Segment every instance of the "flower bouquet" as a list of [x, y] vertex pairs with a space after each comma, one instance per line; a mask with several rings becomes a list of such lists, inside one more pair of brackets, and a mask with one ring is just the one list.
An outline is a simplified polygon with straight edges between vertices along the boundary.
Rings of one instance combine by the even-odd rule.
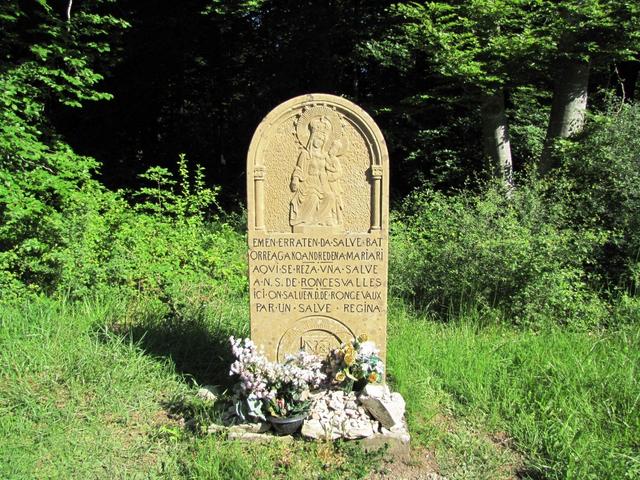
[[320, 358], [302, 351], [294, 355], [288, 355], [284, 363], [270, 362], [258, 350], [255, 344], [249, 339], [236, 339], [231, 336], [230, 341], [233, 353], [236, 359], [231, 366], [229, 375], [236, 375], [240, 378], [236, 386], [236, 415], [242, 419], [267, 420], [267, 416], [274, 418], [304, 418], [310, 406], [308, 398], [309, 390], [319, 387], [326, 377], [322, 370], [323, 363]]
[[329, 360], [329, 368], [335, 383], [336, 383], [347, 392], [353, 390], [355, 384], [358, 391], [368, 383], [378, 383], [382, 381], [384, 373], [384, 364], [382, 360], [379, 356], [379, 350], [372, 341], [367, 341], [367, 336], [363, 334], [356, 339], [341, 345], [341, 347], [332, 351]]

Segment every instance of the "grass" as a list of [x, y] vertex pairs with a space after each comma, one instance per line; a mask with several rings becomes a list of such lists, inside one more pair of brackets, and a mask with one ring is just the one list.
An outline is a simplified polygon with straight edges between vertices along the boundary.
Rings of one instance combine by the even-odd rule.
[[173, 373], [171, 363], [150, 358], [133, 343], [108, 332], [108, 327], [118, 312], [117, 306], [97, 303], [72, 307], [60, 302], [43, 301], [3, 310], [0, 334], [0, 364], [2, 368], [0, 384], [0, 434], [5, 441], [0, 456], [0, 478], [90, 478], [135, 476], [154, 469], [157, 457], [165, 454], [166, 446], [161, 443], [150, 444], [145, 441], [156, 426], [165, 420], [157, 398], [185, 387]]
[[[496, 478], [510, 470], [525, 478], [571, 479], [640, 478], [640, 330], [629, 328], [618, 331], [579, 333], [556, 329], [541, 332], [523, 331], [498, 325], [479, 328], [468, 319], [446, 324], [416, 318], [405, 312], [394, 319], [389, 350], [393, 352], [388, 366], [398, 387], [407, 397], [410, 423], [421, 442], [436, 443], [442, 456], [442, 464], [454, 464], [445, 473], [461, 478]], [[513, 455], [500, 456], [500, 447], [487, 457], [483, 439], [498, 445], [506, 443], [522, 457], [522, 465]], [[477, 467], [468, 473], [459, 471], [459, 463], [448, 459], [468, 455]], [[478, 429], [471, 442], [467, 433]], [[448, 415], [449, 421], [442, 422], [443, 412]]]
[[239, 304], [230, 301], [190, 320], [179, 317], [163, 317], [154, 302], [134, 306], [105, 301], [71, 305], [64, 302], [44, 299], [39, 301], [0, 309], [0, 438], [4, 439], [0, 453], [0, 478], [15, 479], [52, 478], [196, 478], [219, 479], [268, 478], [363, 478], [371, 468], [371, 458], [348, 445], [295, 442], [289, 445], [246, 445], [228, 441], [222, 436], [201, 436], [191, 433], [168, 415], [169, 405], [175, 398], [193, 398], [199, 380], [227, 379], [226, 339], [230, 331], [239, 334], [246, 333], [247, 319], [236, 314]]
[[[170, 311], [153, 301], [133, 303], [106, 299], [72, 305], [49, 299], [0, 308], [0, 463], [0, 478], [365, 478], [377, 462], [349, 444], [319, 444], [308, 442], [262, 446], [227, 441], [223, 435], [200, 436], [185, 429], [169, 414], [171, 402], [177, 398], [192, 398], [199, 383], [228, 383], [226, 337], [248, 334], [245, 299], [222, 299], [202, 309]], [[405, 397], [414, 444], [434, 451], [442, 473], [452, 479], [546, 478], [553, 479], [619, 479], [640, 477], [640, 387], [638, 383], [640, 360], [640, 332], [631, 329], [594, 333], [579, 333], [557, 330], [534, 332], [498, 326], [473, 327], [480, 323], [470, 315], [448, 324], [429, 321], [397, 302], [390, 305], [388, 376]]]

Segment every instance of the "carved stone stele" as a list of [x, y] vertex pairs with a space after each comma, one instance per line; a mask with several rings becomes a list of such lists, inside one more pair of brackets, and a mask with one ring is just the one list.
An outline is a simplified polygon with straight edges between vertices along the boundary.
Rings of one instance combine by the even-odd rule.
[[251, 337], [258, 345], [262, 345], [268, 358], [282, 360], [287, 353], [294, 353], [300, 349], [323, 355], [339, 345], [364, 333], [379, 346], [383, 360], [386, 356], [389, 167], [386, 145], [379, 128], [365, 111], [346, 99], [326, 94], [309, 94], [286, 101], [271, 111], [258, 127], [250, 145], [247, 162], [248, 224]]

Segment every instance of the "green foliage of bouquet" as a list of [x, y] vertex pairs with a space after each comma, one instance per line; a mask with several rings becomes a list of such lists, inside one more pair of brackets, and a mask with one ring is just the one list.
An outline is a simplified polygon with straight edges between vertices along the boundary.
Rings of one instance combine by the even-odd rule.
[[379, 355], [379, 351], [374, 342], [368, 341], [367, 336], [362, 333], [358, 338], [347, 343], [342, 344], [340, 348], [333, 350], [329, 357], [329, 369], [334, 382], [347, 391], [351, 391], [355, 384], [381, 382], [384, 374], [384, 364]]

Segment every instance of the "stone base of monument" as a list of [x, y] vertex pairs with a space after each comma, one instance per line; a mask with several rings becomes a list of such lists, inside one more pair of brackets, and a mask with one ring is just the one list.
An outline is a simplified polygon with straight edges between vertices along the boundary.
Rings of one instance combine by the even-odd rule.
[[364, 438], [359, 441], [365, 451], [370, 452], [384, 449], [384, 456], [392, 459], [408, 461], [410, 457], [410, 435], [406, 426], [404, 424], [403, 427], [394, 431], [388, 430], [383, 428], [381, 432], [377, 433], [370, 437]]
[[212, 425], [209, 429], [210, 433], [227, 432], [227, 438], [231, 440], [258, 442], [290, 442], [297, 436], [308, 440], [331, 441], [340, 439], [359, 442], [366, 451], [384, 450], [385, 457], [400, 460], [408, 460], [410, 451], [410, 437], [404, 415], [405, 403], [400, 393], [392, 393], [386, 385], [376, 385], [368, 384], [360, 394], [352, 392], [348, 393], [341, 390], [325, 390], [313, 393], [311, 397], [312, 402], [308, 417], [304, 422], [300, 431], [293, 435], [282, 436], [275, 434], [268, 423], [249, 423], [227, 427]]
[[[384, 458], [402, 461], [408, 461], [410, 457], [410, 436], [406, 427], [393, 431], [385, 430], [375, 433], [371, 436], [347, 441], [351, 441], [361, 445], [364, 450], [368, 452], [372, 452], [384, 450]], [[256, 433], [239, 429], [232, 430], [228, 429], [227, 439], [229, 440], [258, 443], [289, 443], [295, 441], [296, 438], [304, 438], [301, 434], [292, 435], [277, 435], [272, 431], [268, 431], [261, 433]], [[220, 433], [219, 428], [210, 429], [209, 433]], [[312, 441], [322, 441], [317, 439], [308, 439]]]
[[405, 459], [409, 458], [410, 437], [404, 417], [405, 409], [405, 401], [399, 393], [392, 393], [386, 385], [368, 384], [360, 394], [348, 393], [338, 390], [319, 392], [312, 396], [313, 401], [309, 416], [302, 427], [301, 436], [312, 439], [327, 440], [343, 439], [348, 440], [357, 440], [368, 451], [386, 448], [387, 455], [394, 458]]

